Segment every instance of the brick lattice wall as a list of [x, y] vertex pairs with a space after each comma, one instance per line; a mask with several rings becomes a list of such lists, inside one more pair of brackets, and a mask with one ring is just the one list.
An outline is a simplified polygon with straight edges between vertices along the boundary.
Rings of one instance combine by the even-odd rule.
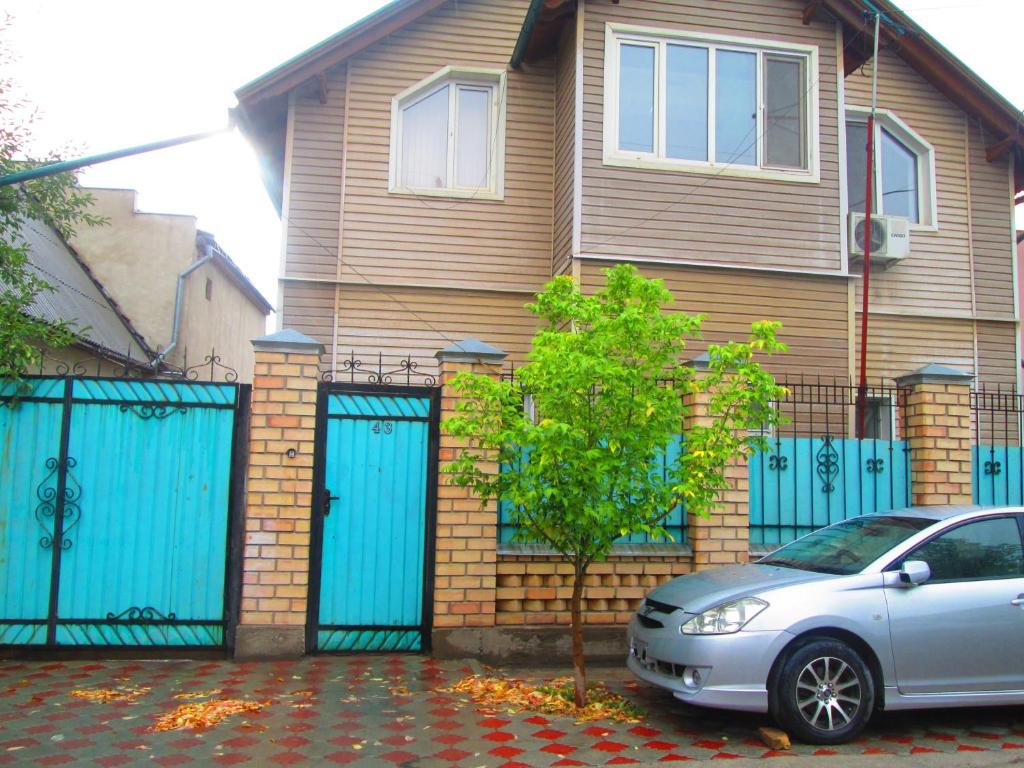
[[972, 504], [972, 471], [970, 389], [968, 383], [940, 383], [922, 382], [914, 384], [907, 401], [907, 439], [911, 450], [912, 504], [919, 505]]

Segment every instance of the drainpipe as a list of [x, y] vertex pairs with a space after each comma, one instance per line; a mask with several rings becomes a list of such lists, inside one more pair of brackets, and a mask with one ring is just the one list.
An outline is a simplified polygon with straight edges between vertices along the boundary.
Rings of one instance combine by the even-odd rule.
[[151, 367], [156, 371], [164, 361], [166, 357], [177, 345], [180, 328], [181, 316], [185, 281], [189, 275], [214, 259], [214, 247], [212, 242], [206, 241], [203, 246], [204, 253], [202, 257], [190, 265], [178, 275], [171, 338], [168, 346], [158, 353], [151, 363]]

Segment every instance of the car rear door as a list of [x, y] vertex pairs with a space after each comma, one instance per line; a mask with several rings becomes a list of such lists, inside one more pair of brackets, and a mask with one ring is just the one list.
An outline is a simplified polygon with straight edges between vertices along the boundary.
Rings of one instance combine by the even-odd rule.
[[1020, 655], [1024, 634], [1024, 545], [1020, 515], [1003, 515], [977, 519], [952, 526], [906, 555], [894, 568], [900, 567], [904, 561], [922, 560], [928, 563], [933, 576], [925, 583], [915, 587], [886, 589], [892, 646], [899, 692], [913, 694], [1024, 690], [1024, 658]]

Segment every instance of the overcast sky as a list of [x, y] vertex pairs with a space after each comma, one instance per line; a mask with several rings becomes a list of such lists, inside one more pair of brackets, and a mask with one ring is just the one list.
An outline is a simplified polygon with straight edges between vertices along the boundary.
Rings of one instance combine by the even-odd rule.
[[[285, 3], [262, 0], [182, 0], [162, 4], [133, 0], [6, 0], [0, 6], [13, 17], [6, 41], [19, 60], [12, 75], [41, 113], [35, 132], [37, 153], [59, 147], [72, 156], [106, 151], [223, 126], [236, 88], [385, 4], [382, 0], [291, 0]], [[80, 177], [85, 185], [137, 189], [142, 210], [196, 215], [200, 227], [212, 233], [273, 304], [277, 302], [276, 275], [280, 251], [280, 224], [258, 177], [255, 155], [237, 132], [199, 143], [95, 166]], [[917, 21], [1018, 107], [1024, 107], [1024, 81], [1019, 72], [1020, 29], [1024, 29], [1024, 0], [905, 0], [903, 6]]]

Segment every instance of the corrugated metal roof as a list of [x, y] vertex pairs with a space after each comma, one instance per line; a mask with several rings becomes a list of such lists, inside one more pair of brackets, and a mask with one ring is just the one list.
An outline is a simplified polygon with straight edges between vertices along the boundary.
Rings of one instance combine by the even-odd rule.
[[103, 292], [72, 250], [52, 227], [37, 221], [23, 221], [20, 235], [28, 247], [28, 260], [42, 278], [56, 290], [39, 294], [29, 311], [33, 316], [51, 322], [62, 320], [73, 323], [76, 331], [85, 341], [95, 346], [142, 364], [148, 364], [152, 356], [139, 337]]

